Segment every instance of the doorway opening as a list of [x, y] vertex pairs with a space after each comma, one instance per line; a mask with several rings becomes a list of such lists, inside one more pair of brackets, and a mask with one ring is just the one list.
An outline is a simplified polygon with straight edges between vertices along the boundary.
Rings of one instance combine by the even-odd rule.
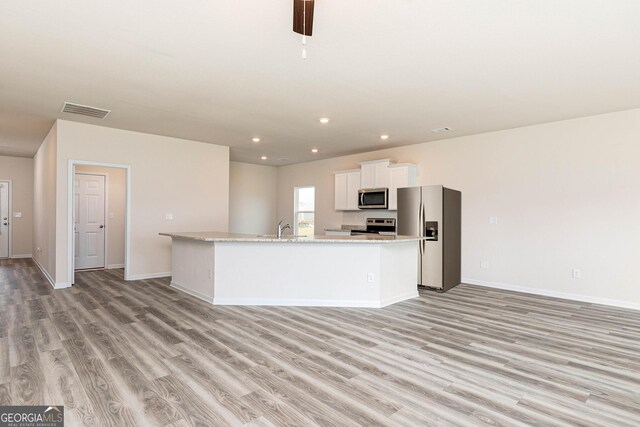
[[12, 213], [11, 208], [11, 180], [0, 180], [0, 259], [11, 258], [11, 252], [12, 238], [11, 233], [11, 217]]
[[124, 269], [124, 278], [127, 279], [129, 270], [130, 200], [130, 166], [90, 162], [70, 161], [69, 169], [68, 218], [69, 233], [68, 246], [68, 276], [71, 284], [75, 283], [75, 271], [103, 269]]

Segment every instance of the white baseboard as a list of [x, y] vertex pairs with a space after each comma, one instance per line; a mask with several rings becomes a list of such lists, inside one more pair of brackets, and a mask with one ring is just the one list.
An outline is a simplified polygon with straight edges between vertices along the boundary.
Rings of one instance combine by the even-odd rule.
[[379, 307], [383, 307], [413, 298], [419, 297], [419, 294], [417, 290], [405, 294], [394, 297], [384, 300], [381, 301]]
[[69, 283], [65, 282], [57, 282], [55, 286], [54, 285], [54, 289], [62, 289], [71, 287], [71, 285]]
[[172, 287], [180, 291], [188, 294], [209, 303], [213, 303], [213, 298], [211, 297], [196, 291], [191, 290], [187, 288], [172, 281], [170, 285]]
[[106, 269], [122, 269], [126, 266], [123, 264], [111, 264], [107, 266]]
[[33, 258], [33, 255], [31, 254], [20, 254], [16, 255], [13, 255], [9, 258], [14, 259], [24, 259]]
[[173, 274], [170, 272], [161, 272], [159, 273], [142, 274], [136, 275], [130, 275], [126, 277], [125, 278], [126, 281], [141, 280], [158, 278], [169, 277]]
[[34, 256], [33, 258], [32, 258], [36, 265], [41, 271], [45, 277], [49, 282], [54, 289], [55, 289], [55, 282], [51, 276], [49, 274]]
[[55, 289], [62, 289], [70, 287], [70, 284], [66, 282], [62, 282], [56, 283], [53, 279], [40, 263], [38, 261], [35, 257], [31, 257], [37, 266], [41, 271], [47, 280], [52, 286]]
[[512, 291], [536, 295], [552, 297], [569, 300], [611, 306], [636, 310], [640, 310], [640, 304], [632, 302], [596, 297], [585, 295], [562, 292], [544, 289], [525, 287], [516, 285], [493, 282], [467, 278], [462, 278], [462, 283]]
[[363, 308], [381, 308], [392, 303], [387, 301], [381, 302], [373, 300], [336, 300], [302, 299], [271, 299], [249, 298], [213, 298], [213, 305], [234, 305], [257, 306], [299, 306], [322, 307], [340, 307]]

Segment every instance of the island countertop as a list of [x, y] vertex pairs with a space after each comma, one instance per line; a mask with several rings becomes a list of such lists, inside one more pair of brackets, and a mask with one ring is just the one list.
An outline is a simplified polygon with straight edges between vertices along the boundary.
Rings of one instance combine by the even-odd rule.
[[415, 236], [396, 236], [369, 234], [351, 236], [319, 235], [310, 237], [285, 235], [280, 239], [273, 235], [258, 235], [222, 232], [166, 232], [159, 235], [171, 237], [175, 239], [181, 239], [208, 242], [251, 242], [274, 243], [350, 243], [379, 244], [402, 243], [424, 240], [426, 238]]
[[288, 235], [280, 239], [273, 235], [242, 234], [222, 232], [165, 232], [160, 235], [171, 237], [172, 275], [172, 286], [211, 303], [219, 305], [331, 306], [336, 307], [382, 307], [417, 296], [418, 252], [421, 237], [365, 234], [353, 236], [331, 236], [295, 237]]

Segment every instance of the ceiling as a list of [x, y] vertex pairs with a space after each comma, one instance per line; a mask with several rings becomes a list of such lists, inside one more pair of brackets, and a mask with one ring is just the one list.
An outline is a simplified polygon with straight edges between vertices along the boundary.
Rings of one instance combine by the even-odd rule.
[[[32, 157], [56, 118], [201, 141], [230, 146], [232, 160], [279, 165], [520, 126], [640, 107], [640, 3], [636, 0], [316, 0], [314, 34], [307, 43], [308, 59], [302, 61], [300, 36], [292, 32], [292, 0], [193, 0], [185, 3], [172, 0], [67, 0], [63, 1], [3, 0], [0, 4], [0, 155]], [[113, 110], [102, 120], [59, 112], [65, 100]], [[449, 133], [434, 133], [430, 129], [449, 126]], [[320, 125], [318, 117], [330, 117], [330, 124]], [[387, 142], [379, 140], [382, 133], [391, 135]], [[263, 139], [257, 144], [250, 142], [255, 135]]]

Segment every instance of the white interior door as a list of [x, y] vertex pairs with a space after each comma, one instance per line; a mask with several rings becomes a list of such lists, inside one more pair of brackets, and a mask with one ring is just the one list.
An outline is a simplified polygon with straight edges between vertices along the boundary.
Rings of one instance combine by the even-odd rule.
[[74, 231], [75, 269], [105, 268], [105, 176], [98, 175], [75, 173], [74, 215]]
[[9, 258], [9, 227], [10, 223], [9, 200], [9, 183], [6, 181], [0, 181], [0, 258]]

